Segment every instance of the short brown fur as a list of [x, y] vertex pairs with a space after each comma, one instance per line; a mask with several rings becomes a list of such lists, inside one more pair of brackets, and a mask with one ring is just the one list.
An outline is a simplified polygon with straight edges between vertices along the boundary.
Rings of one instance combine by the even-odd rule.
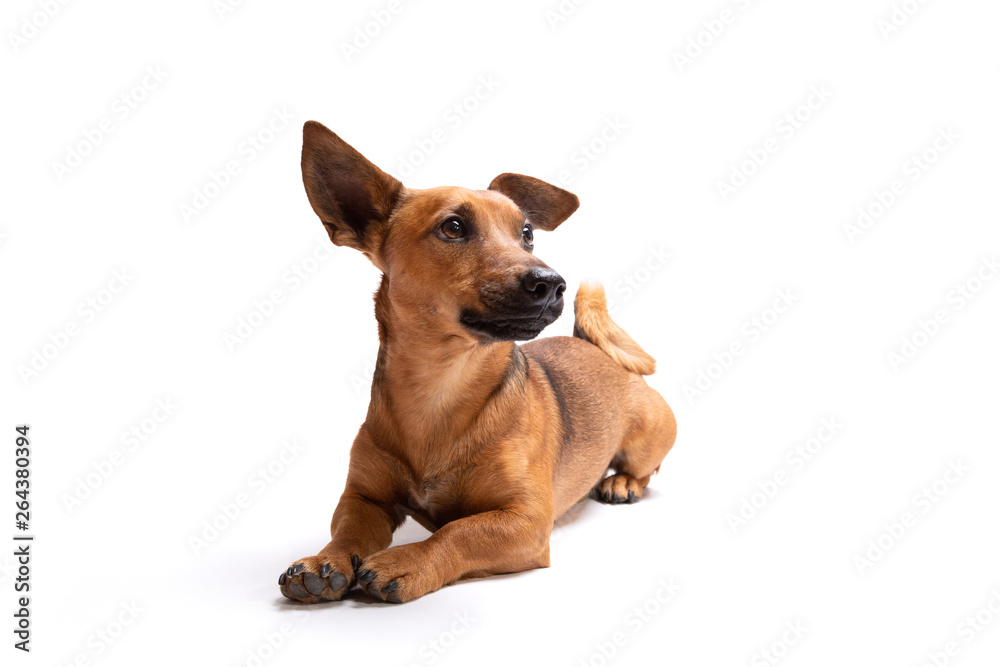
[[[531, 177], [502, 173], [486, 191], [453, 187], [408, 190], [319, 123], [311, 121], [304, 126], [303, 176], [309, 200], [335, 243], [362, 250], [384, 274], [375, 298], [380, 345], [368, 415], [352, 445], [347, 483], [331, 522], [331, 541], [318, 554], [295, 562], [278, 580], [282, 594], [301, 603], [340, 599], [355, 582], [379, 601], [405, 602], [462, 579], [549, 566], [548, 540], [555, 520], [593, 490], [600, 501], [621, 503], [636, 501], [676, 439], [676, 424], [669, 406], [640, 376], [652, 373], [654, 362], [608, 315], [601, 287], [584, 285], [577, 295], [575, 337], [546, 338], [519, 345], [561, 312], [562, 279], [531, 253], [530, 227], [552, 231], [576, 210], [579, 200], [572, 194]], [[410, 515], [434, 533], [422, 542], [390, 547], [393, 532]], [[466, 236], [451, 239], [455, 219]]]

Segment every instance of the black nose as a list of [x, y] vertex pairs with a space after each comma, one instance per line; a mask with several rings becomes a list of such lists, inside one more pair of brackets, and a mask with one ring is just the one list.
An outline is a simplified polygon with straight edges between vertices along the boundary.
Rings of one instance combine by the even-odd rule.
[[565, 280], [556, 272], [548, 267], [533, 267], [522, 278], [522, 284], [527, 292], [536, 300], [548, 299], [553, 302], [560, 300], [566, 288]]

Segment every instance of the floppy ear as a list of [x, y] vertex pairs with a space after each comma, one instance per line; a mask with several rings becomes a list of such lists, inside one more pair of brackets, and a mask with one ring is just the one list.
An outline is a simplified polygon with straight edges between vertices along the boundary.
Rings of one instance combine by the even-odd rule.
[[579, 198], [572, 193], [533, 177], [518, 174], [504, 173], [494, 178], [488, 189], [500, 192], [512, 200], [536, 228], [546, 231], [553, 230], [579, 208]]
[[345, 245], [367, 252], [374, 248], [372, 238], [380, 233], [382, 227], [389, 217], [403, 189], [402, 184], [370, 162], [352, 147], [323, 125], [315, 121], [307, 121], [303, 127], [302, 174], [305, 188], [310, 204], [326, 228], [333, 243], [337, 245]]

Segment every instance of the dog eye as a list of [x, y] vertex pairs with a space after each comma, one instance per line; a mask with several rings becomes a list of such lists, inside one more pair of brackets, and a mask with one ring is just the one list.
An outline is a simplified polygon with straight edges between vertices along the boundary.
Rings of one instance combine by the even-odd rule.
[[448, 239], [458, 239], [463, 238], [466, 234], [466, 229], [462, 219], [456, 216], [451, 216], [443, 221], [440, 226], [440, 231], [443, 236]]
[[522, 230], [522, 239], [525, 244], [529, 246], [533, 244], [533, 232], [532, 227], [529, 222], [525, 224]]

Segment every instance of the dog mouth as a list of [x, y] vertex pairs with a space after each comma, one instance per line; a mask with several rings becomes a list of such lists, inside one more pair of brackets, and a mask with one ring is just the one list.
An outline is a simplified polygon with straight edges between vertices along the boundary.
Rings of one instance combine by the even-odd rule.
[[482, 313], [467, 309], [461, 313], [460, 322], [469, 331], [490, 341], [526, 341], [537, 337], [543, 329], [556, 320], [562, 312], [563, 300], [559, 300], [528, 311], [509, 313]]

